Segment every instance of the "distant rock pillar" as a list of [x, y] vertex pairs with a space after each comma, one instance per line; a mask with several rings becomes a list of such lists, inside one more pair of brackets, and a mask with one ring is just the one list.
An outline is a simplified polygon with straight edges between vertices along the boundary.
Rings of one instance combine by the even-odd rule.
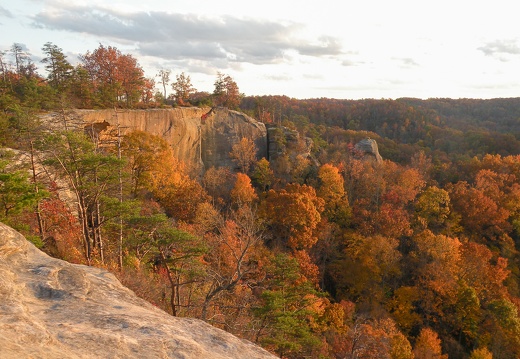
[[376, 163], [382, 163], [383, 159], [379, 153], [377, 143], [374, 139], [368, 138], [362, 140], [355, 145], [355, 149], [361, 153], [364, 159], [375, 160]]

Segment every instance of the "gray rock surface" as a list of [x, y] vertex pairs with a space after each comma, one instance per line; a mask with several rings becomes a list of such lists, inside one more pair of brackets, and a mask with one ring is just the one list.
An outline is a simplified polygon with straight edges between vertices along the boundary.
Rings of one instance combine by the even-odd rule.
[[377, 142], [373, 139], [369, 138], [367, 138], [358, 142], [355, 146], [356, 150], [358, 150], [362, 154], [364, 158], [374, 160], [378, 163], [382, 162], [383, 160], [380, 154], [379, 154]]
[[206, 114], [201, 126], [201, 159], [206, 169], [213, 167], [226, 167], [233, 168], [235, 165], [228, 154], [232, 151], [233, 145], [239, 142], [244, 137], [250, 139], [255, 143], [257, 150], [257, 160], [267, 156], [267, 131], [265, 125], [240, 112], [230, 110], [223, 108], [215, 108]]
[[210, 358], [276, 358], [259, 347], [196, 319], [176, 318], [171, 316], [136, 296], [133, 292], [126, 288], [109, 272], [96, 268], [73, 264], [49, 257], [23, 238], [20, 234], [0, 222], [0, 359], [43, 358], [195, 358], [199, 359]]

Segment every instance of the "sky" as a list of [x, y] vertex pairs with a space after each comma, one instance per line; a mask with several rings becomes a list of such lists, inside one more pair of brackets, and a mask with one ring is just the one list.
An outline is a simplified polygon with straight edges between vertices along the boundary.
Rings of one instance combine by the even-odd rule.
[[45, 43], [50, 42], [60, 47], [72, 64], [77, 64], [81, 55], [94, 50], [100, 45], [115, 47], [125, 54], [131, 54], [144, 69], [146, 77], [155, 78], [159, 70], [171, 70], [171, 79], [184, 72], [198, 91], [212, 92], [218, 72], [231, 76], [245, 96], [282, 95], [297, 99], [320, 98], [355, 99], [372, 98], [396, 99], [401, 97], [432, 98], [495, 98], [520, 96], [520, 28], [515, 0], [439, 0], [435, 1], [401, 0], [316, 0], [312, 1], [266, 0], [259, 1], [235, 0], [89, 0], [0, 0], [0, 51], [7, 51], [6, 58], [13, 43], [21, 44], [38, 66], [44, 56], [41, 49]]

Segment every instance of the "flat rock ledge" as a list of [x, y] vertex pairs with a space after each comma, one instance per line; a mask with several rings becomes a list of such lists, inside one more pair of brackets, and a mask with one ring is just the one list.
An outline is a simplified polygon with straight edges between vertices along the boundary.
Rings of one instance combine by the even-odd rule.
[[262, 348], [199, 320], [173, 317], [136, 296], [132, 291], [125, 287], [110, 273], [101, 269], [73, 264], [50, 257], [39, 250], [13, 229], [0, 222], [0, 359], [43, 358], [184, 358], [210, 359], [231, 358], [277, 358]]

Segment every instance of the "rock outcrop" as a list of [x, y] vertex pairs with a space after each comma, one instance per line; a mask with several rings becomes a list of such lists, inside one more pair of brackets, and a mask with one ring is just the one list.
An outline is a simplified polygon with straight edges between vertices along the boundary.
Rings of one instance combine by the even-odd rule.
[[105, 270], [73, 264], [49, 257], [24, 239], [20, 234], [0, 222], [0, 355], [1, 359], [20, 358], [192, 358], [200, 359], [209, 358], [276, 358], [259, 347], [196, 319], [175, 318], [135, 296], [133, 292], [122, 286], [114, 276]]
[[[212, 167], [229, 167], [233, 165], [229, 155], [234, 144], [240, 141], [243, 136], [254, 140], [258, 150], [258, 158], [267, 157], [267, 131], [264, 124], [244, 114], [224, 108], [215, 108], [181, 107], [168, 109], [126, 110], [75, 110], [66, 114], [69, 125], [77, 129], [83, 129], [101, 138], [115, 135], [118, 127], [122, 134], [135, 130], [139, 130], [160, 136], [168, 142], [177, 158], [205, 169]], [[62, 127], [60, 119], [61, 114], [53, 114], [42, 117], [49, 123], [53, 122]]]
[[380, 164], [383, 160], [380, 154], [379, 154], [377, 142], [373, 139], [367, 138], [360, 141], [355, 145], [355, 149], [366, 159], [372, 160]]
[[205, 114], [202, 119], [201, 130], [201, 159], [205, 168], [216, 167], [235, 167], [229, 155], [232, 150], [233, 145], [237, 143], [244, 137], [250, 139], [255, 143], [257, 150], [257, 160], [268, 156], [267, 130], [264, 124], [240, 112], [228, 110], [223, 108], [215, 108]]

